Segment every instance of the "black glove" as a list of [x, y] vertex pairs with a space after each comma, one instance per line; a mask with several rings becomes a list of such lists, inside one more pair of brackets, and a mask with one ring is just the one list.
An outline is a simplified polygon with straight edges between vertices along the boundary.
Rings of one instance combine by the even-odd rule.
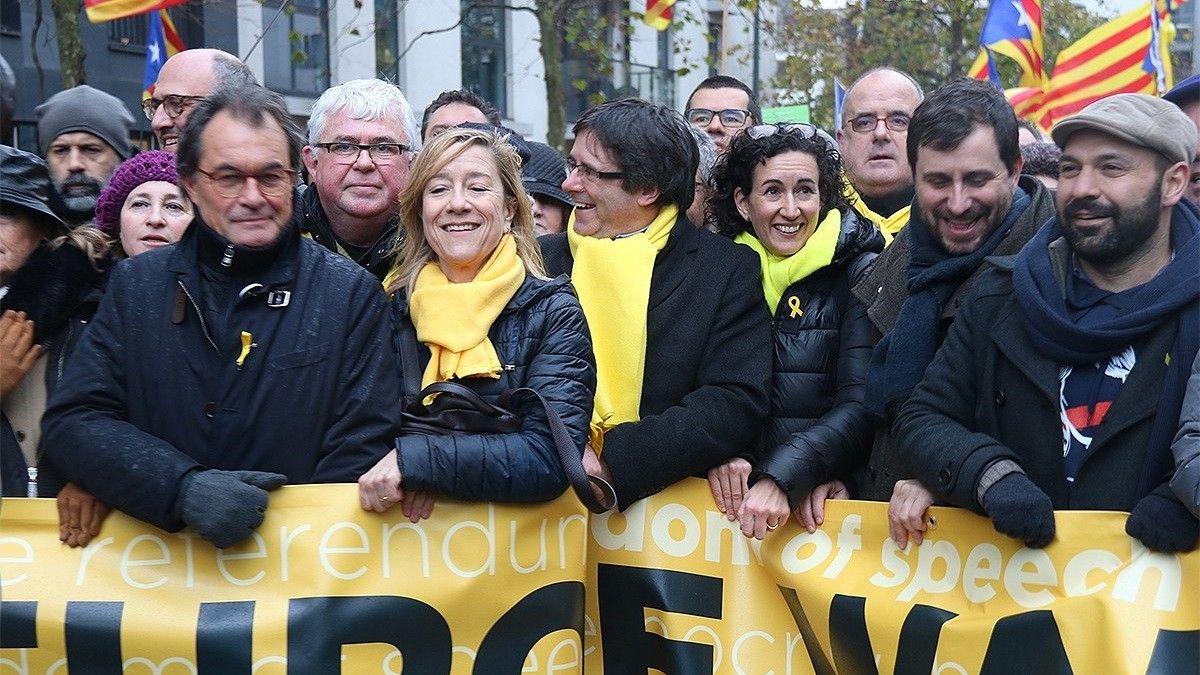
[[1186, 552], [1196, 549], [1200, 535], [1200, 521], [1177, 499], [1160, 488], [1148, 494], [1138, 501], [1127, 520], [1125, 530], [1131, 536], [1139, 540], [1149, 549], [1165, 553]]
[[1049, 497], [1023, 473], [1015, 472], [1002, 477], [984, 493], [983, 506], [985, 513], [992, 519], [994, 527], [998, 532], [1021, 540], [1030, 548], [1044, 548], [1055, 536], [1055, 526], [1053, 505]]
[[263, 521], [268, 500], [267, 491], [275, 489], [287, 483], [287, 477], [281, 474], [255, 471], [227, 471], [211, 469], [191, 472], [184, 477], [179, 493], [176, 510], [178, 517], [201, 537], [219, 548], [229, 547], [247, 538]]

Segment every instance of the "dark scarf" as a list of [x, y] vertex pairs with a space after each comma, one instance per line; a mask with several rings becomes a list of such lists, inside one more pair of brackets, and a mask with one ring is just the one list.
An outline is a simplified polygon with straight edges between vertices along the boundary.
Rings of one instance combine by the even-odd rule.
[[1123, 292], [1131, 294], [1128, 305], [1137, 309], [1106, 319], [1073, 321], [1062, 290], [1063, 280], [1054, 272], [1048, 246], [1062, 235], [1056, 218], [1045, 224], [1017, 257], [1013, 274], [1014, 292], [1022, 313], [1025, 332], [1037, 352], [1057, 364], [1080, 365], [1105, 360], [1148, 335], [1165, 321], [1178, 318], [1178, 327], [1160, 397], [1159, 410], [1168, 412], [1156, 416], [1137, 494], [1142, 497], [1158, 485], [1171, 466], [1170, 444], [1178, 428], [1178, 412], [1181, 408], [1187, 380], [1200, 342], [1200, 210], [1185, 198], [1175, 206], [1170, 223], [1174, 257], [1152, 280]]
[[871, 211], [885, 217], [890, 216], [906, 206], [910, 205], [915, 195], [914, 186], [908, 186], [880, 197], [871, 197], [860, 194], [862, 200]]
[[1019, 186], [1014, 191], [1013, 202], [1004, 220], [982, 243], [974, 252], [963, 255], [950, 255], [922, 221], [919, 211], [914, 208], [907, 230], [911, 239], [910, 257], [906, 276], [909, 295], [902, 305], [893, 329], [884, 336], [874, 349], [868, 375], [866, 403], [876, 414], [892, 416], [897, 406], [905, 401], [922, 378], [939, 345], [938, 320], [947, 302], [964, 281], [972, 275], [1005, 238], [1031, 202], [1029, 195]]
[[46, 344], [65, 328], [70, 318], [91, 295], [103, 287], [104, 273], [93, 265], [86, 253], [67, 242], [55, 248], [42, 243], [11, 279], [8, 292], [0, 302], [0, 312], [7, 310], [23, 311], [34, 323], [35, 343]]

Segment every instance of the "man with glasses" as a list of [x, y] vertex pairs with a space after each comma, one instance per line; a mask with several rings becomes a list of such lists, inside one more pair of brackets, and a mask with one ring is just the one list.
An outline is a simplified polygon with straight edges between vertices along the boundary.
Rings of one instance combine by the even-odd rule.
[[988, 83], [961, 78], [932, 93], [916, 110], [907, 132], [907, 157], [917, 181], [910, 222], [877, 259], [873, 271], [852, 290], [863, 304], [881, 340], [875, 350], [868, 378], [867, 402], [885, 421], [876, 436], [869, 466], [862, 472], [859, 498], [890, 501], [892, 536], [902, 548], [911, 535], [919, 545], [925, 529], [924, 513], [933, 495], [909, 478], [912, 474], [899, 457], [890, 422], [919, 381], [983, 271], [985, 257], [1016, 254], [1040, 226], [1055, 214], [1053, 196], [1040, 181], [1022, 174], [1023, 162], [1019, 147], [1017, 119], [1002, 92]]
[[93, 219], [99, 195], [119, 165], [134, 152], [128, 136], [135, 120], [124, 104], [114, 96], [86, 85], [81, 85], [57, 93], [36, 108], [40, 148], [48, 166], [54, 191], [51, 202], [56, 213], [72, 227], [87, 223]]
[[876, 223], [889, 243], [908, 221], [910, 203], [913, 197], [913, 175], [903, 153], [911, 117], [923, 98], [921, 87], [908, 75], [895, 69], [883, 67], [869, 71], [852, 84], [845, 94], [842, 121], [836, 135], [847, 178], [855, 193], [851, 201], [856, 211]]
[[753, 92], [747, 85], [733, 77], [720, 75], [710, 77], [701, 82], [690, 96], [686, 105], [685, 116], [690, 123], [706, 132], [717, 146], [718, 154], [723, 154], [734, 137], [746, 127], [762, 123], [762, 112]]
[[303, 151], [303, 160], [312, 183], [301, 190], [301, 225], [304, 233], [329, 249], [351, 259], [382, 280], [392, 266], [399, 228], [399, 194], [408, 186], [410, 162], [420, 143], [413, 111], [400, 89], [394, 85], [378, 79], [358, 79], [327, 89], [314, 104], [308, 122], [308, 144]]
[[269, 491], [285, 483], [351, 482], [377, 462], [393, 445], [399, 374], [389, 342], [386, 302], [380, 283], [361, 268], [301, 236], [292, 218], [293, 186], [303, 143], [280, 95], [252, 86], [216, 92], [194, 108], [178, 147], [178, 171], [198, 217], [178, 244], [130, 258], [113, 271], [103, 300], [50, 401], [42, 426], [49, 459], [64, 475], [108, 505], [167, 530], [189, 527], [220, 548], [246, 539], [262, 521]]
[[174, 153], [192, 109], [201, 101], [215, 92], [257, 83], [247, 65], [222, 50], [205, 48], [185, 50], [168, 59], [160, 70], [150, 98], [143, 100], [142, 108], [162, 149]]
[[690, 475], [702, 474], [746, 448], [766, 414], [771, 363], [769, 316], [763, 303], [758, 258], [748, 249], [691, 224], [684, 213], [692, 202], [699, 154], [684, 119], [670, 109], [638, 99], [623, 99], [598, 105], [583, 114], [574, 126], [575, 140], [567, 163], [569, 172], [562, 187], [577, 205], [564, 233], [539, 238], [550, 275], [569, 273], [587, 318], [598, 365], [598, 386], [589, 447], [583, 456], [586, 470], [611, 482], [621, 509]]

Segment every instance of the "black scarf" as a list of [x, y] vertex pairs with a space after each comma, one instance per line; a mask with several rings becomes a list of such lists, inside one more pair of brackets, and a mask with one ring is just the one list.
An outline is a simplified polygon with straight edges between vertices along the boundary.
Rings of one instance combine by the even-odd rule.
[[918, 210], [914, 208], [907, 229], [911, 241], [910, 258], [906, 273], [909, 295], [902, 305], [893, 329], [881, 339], [873, 351], [867, 384], [866, 403], [876, 414], [892, 416], [896, 407], [906, 401], [922, 378], [939, 345], [938, 320], [947, 302], [964, 281], [972, 275], [1005, 238], [1031, 202], [1029, 195], [1018, 186], [1008, 213], [1002, 222], [973, 253], [962, 255], [953, 255], [947, 252], [922, 220]]
[[1013, 275], [1014, 292], [1021, 310], [1025, 332], [1036, 351], [1052, 362], [1064, 365], [1090, 364], [1107, 359], [1148, 335], [1164, 322], [1178, 318], [1177, 336], [1170, 352], [1171, 361], [1163, 382], [1158, 414], [1152, 429], [1138, 492], [1139, 497], [1154, 489], [1171, 466], [1170, 444], [1178, 428], [1178, 421], [1187, 380], [1200, 343], [1200, 209], [1184, 198], [1174, 207], [1170, 226], [1174, 257], [1152, 280], [1125, 292], [1132, 294], [1129, 305], [1138, 308], [1107, 319], [1073, 321], [1062, 290], [1063, 280], [1055, 273], [1049, 253], [1049, 244], [1062, 236], [1056, 218], [1045, 224], [1017, 257]]

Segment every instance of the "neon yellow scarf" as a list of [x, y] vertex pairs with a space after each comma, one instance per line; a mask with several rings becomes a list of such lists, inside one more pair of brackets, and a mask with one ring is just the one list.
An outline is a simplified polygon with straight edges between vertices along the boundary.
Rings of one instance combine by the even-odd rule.
[[789, 256], [780, 256], [770, 252], [752, 232], [741, 232], [733, 240], [751, 248], [759, 254], [765, 298], [773, 316], [788, 286], [829, 265], [832, 261], [841, 229], [841, 213], [836, 209], [831, 209], [800, 250]]
[[471, 282], [455, 283], [449, 281], [436, 263], [430, 262], [419, 272], [409, 301], [411, 314], [418, 340], [427, 345], [431, 352], [431, 358], [422, 378], [422, 387], [438, 381], [445, 381], [453, 378], [482, 377], [499, 378], [502, 368], [497, 354], [488, 336], [491, 326], [524, 281], [526, 274], [525, 268], [516, 251], [516, 242], [510, 234], [505, 234], [492, 254]]
[[889, 216], [883, 216], [871, 210], [853, 187], [848, 180], [843, 180], [849, 192], [849, 202], [854, 210], [871, 221], [879, 228], [885, 239], [885, 245], [890, 245], [895, 236], [906, 225], [910, 218], [911, 204], [905, 206]]
[[656, 256], [666, 244], [678, 217], [678, 207], [670, 205], [661, 209], [646, 231], [618, 239], [597, 239], [576, 233], [574, 213], [570, 218], [566, 229], [573, 260], [572, 280], [589, 325], [597, 366], [598, 383], [591, 426], [591, 442], [596, 451], [601, 451], [604, 431], [619, 424], [638, 420], [644, 372], [647, 334], [647, 315], [651, 277]]

